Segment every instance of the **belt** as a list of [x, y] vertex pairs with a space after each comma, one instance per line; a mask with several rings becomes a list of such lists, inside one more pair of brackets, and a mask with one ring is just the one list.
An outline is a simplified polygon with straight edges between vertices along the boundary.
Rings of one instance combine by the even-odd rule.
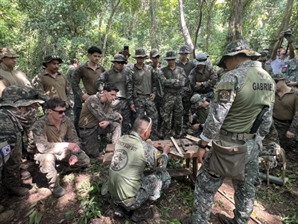
[[141, 94], [137, 93], [138, 97], [139, 95], [142, 96], [147, 96], [147, 97], [151, 95], [149, 94]]
[[234, 137], [240, 140], [245, 140], [243, 139], [250, 140], [255, 138], [255, 134], [245, 133], [237, 133], [229, 132], [224, 130], [220, 130], [220, 134], [222, 135]]
[[79, 127], [79, 130], [86, 130], [93, 129], [95, 127], [89, 128], [83, 128]]
[[273, 119], [279, 122], [286, 123], [287, 124], [291, 124], [292, 122], [292, 120], [280, 120], [273, 117]]

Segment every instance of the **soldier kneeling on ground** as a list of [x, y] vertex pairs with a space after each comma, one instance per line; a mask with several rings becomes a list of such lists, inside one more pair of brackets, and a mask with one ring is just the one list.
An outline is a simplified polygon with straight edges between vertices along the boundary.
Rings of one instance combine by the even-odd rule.
[[[27, 195], [29, 191], [27, 188], [21, 187], [21, 180], [20, 169], [22, 153], [22, 135], [25, 126], [30, 125], [35, 121], [35, 118], [38, 111], [38, 103], [44, 103], [44, 101], [40, 100], [36, 91], [29, 87], [12, 85], [4, 89], [2, 93], [2, 97], [0, 101], [0, 141], [0, 183], [3, 182], [3, 186], [5, 186], [12, 195], [23, 196]], [[6, 209], [0, 204], [0, 223], [8, 223], [14, 217], [14, 211], [12, 210], [3, 211]]]

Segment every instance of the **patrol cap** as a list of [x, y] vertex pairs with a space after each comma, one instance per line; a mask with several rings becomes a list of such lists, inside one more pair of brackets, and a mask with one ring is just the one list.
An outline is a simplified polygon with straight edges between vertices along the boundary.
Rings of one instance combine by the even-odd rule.
[[277, 80], [285, 80], [287, 78], [285, 74], [283, 73], [275, 73], [277, 74], [273, 74], [271, 75], [272, 79]]
[[192, 105], [197, 108], [199, 106], [203, 104], [206, 99], [207, 98], [203, 97], [199, 94], [194, 94], [191, 98], [190, 100]]
[[13, 49], [4, 47], [3, 49], [2, 47], [1, 54], [0, 58], [6, 58], [4, 57], [13, 58], [17, 58], [19, 57]]
[[164, 60], [173, 60], [174, 58], [174, 61], [177, 57], [177, 55], [175, 51], [174, 50], [170, 50], [166, 52], [166, 56], [165, 56]]
[[34, 89], [30, 87], [24, 86], [14, 85], [12, 85], [7, 87], [3, 90], [1, 99], [0, 100], [0, 106], [10, 106], [15, 107], [24, 106], [28, 106], [34, 103], [40, 103], [40, 104], [44, 103], [44, 101], [40, 99], [38, 92]]
[[179, 54], [190, 54], [190, 51], [188, 45], [184, 45], [180, 47]]
[[151, 50], [150, 53], [150, 57], [155, 58], [160, 56], [160, 54], [158, 50], [158, 49], [155, 48]]
[[208, 58], [206, 54], [207, 53], [202, 52], [197, 54], [195, 60], [194, 58], [193, 62], [196, 66], [199, 65], [205, 65], [207, 64], [207, 60]]
[[227, 46], [223, 55], [218, 64], [219, 67], [223, 67], [224, 68], [226, 67], [224, 63], [225, 58], [228, 56], [234, 56], [238, 54], [242, 53], [249, 57], [250, 57], [254, 60], [258, 58], [260, 55], [259, 53], [251, 49], [248, 42], [245, 40], [236, 40], [227, 45]]
[[148, 58], [148, 56], [143, 48], [139, 48], [135, 50], [135, 56], [134, 54], [133, 58]]
[[43, 64], [46, 68], [46, 64], [52, 61], [53, 60], [58, 60], [60, 65], [60, 63], [63, 63], [63, 61], [58, 55], [52, 54], [50, 55], [48, 55], [44, 57], [44, 61]]
[[127, 64], [127, 62], [124, 56], [125, 55], [119, 54], [115, 54], [114, 59], [110, 61], [112, 62], [116, 62], [120, 63]]

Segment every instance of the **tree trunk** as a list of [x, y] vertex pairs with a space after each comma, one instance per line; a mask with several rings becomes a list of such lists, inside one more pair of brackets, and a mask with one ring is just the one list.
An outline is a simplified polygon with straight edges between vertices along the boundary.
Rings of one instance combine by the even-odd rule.
[[276, 36], [278, 37], [280, 33], [281, 32], [286, 30], [290, 28], [291, 28], [293, 27], [289, 27], [290, 20], [292, 13], [293, 6], [294, 2], [294, 0], [288, 0], [287, 3], [287, 5], [284, 13], [283, 14], [284, 16], [280, 25], [277, 31]]
[[158, 48], [159, 44], [158, 43], [157, 25], [156, 16], [156, 0], [150, 0], [150, 13], [151, 21], [150, 36], [151, 48]]
[[[112, 23], [113, 17], [120, 3], [120, 0], [117, 0], [115, 4], [114, 5], [112, 1], [112, 10], [106, 26], [106, 31], [103, 44], [102, 53], [102, 57], [103, 59], [105, 54], [106, 48], [106, 47], [109, 31], [111, 27]], [[102, 65], [104, 62], [104, 60], [102, 60]]]
[[102, 22], [108, 7], [108, 4], [104, 4], [104, 10], [100, 12], [99, 16], [98, 25], [98, 46], [101, 46], [101, 42], [102, 42], [101, 38], [102, 26]]
[[185, 42], [189, 47], [191, 52], [193, 52], [194, 46], [188, 30], [184, 16], [183, 4], [183, 0], [178, 0], [179, 4], [180, 23], [181, 29], [182, 29], [182, 33], [184, 37]]
[[212, 14], [211, 12], [213, 12], [213, 8], [215, 4], [216, 0], [212, 0], [208, 6], [208, 2], [210, 1], [206, 1], [207, 8], [207, 12], [208, 12], [210, 13], [207, 13], [206, 31], [206, 36], [205, 51], [208, 52], [209, 52], [209, 39], [211, 31], [211, 22]]

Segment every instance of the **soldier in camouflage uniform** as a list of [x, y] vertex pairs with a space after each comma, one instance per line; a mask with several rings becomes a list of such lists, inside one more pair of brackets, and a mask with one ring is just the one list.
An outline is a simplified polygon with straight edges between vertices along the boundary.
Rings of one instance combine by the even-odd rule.
[[156, 96], [154, 99], [155, 105], [158, 112], [158, 126], [157, 131], [158, 129], [158, 135], [161, 136], [162, 134], [160, 133], [161, 129], [162, 122], [161, 111], [162, 104], [163, 102], [163, 98], [164, 94], [162, 85], [160, 80], [158, 74], [161, 73], [160, 62], [160, 54], [158, 50], [159, 49], [155, 49], [155, 48], [151, 50], [149, 55], [151, 60], [152, 60], [152, 67], [155, 75], [154, 75], [156, 86]]
[[5, 87], [12, 85], [18, 85], [27, 86], [31, 87], [31, 84], [24, 73], [20, 71], [17, 71], [14, 69], [16, 65], [16, 61], [19, 56], [16, 53], [13, 49], [8, 48], [4, 48], [1, 50], [0, 77], [0, 97]]
[[[184, 107], [183, 109], [182, 97], [183, 87], [185, 87], [186, 77], [185, 73], [183, 68], [179, 67], [175, 64], [176, 56], [176, 52], [172, 50], [166, 52], [166, 57], [164, 58], [168, 63], [167, 67], [162, 68], [162, 74], [161, 72], [160, 77], [164, 90], [164, 94], [162, 112], [161, 111], [163, 122], [162, 126], [163, 130], [165, 139], [169, 139], [172, 135], [172, 128], [174, 128], [175, 132], [175, 137], [179, 139], [182, 135], [183, 121]], [[172, 127], [172, 119], [174, 123]]]
[[120, 113], [112, 111], [111, 104], [115, 99], [116, 95], [119, 90], [115, 84], [111, 83], [106, 83], [103, 88], [103, 91], [89, 97], [86, 101], [84, 105], [80, 116], [79, 123], [80, 135], [82, 143], [82, 149], [86, 152], [88, 156], [93, 157], [98, 157], [100, 150], [100, 142], [98, 138], [99, 135], [105, 135], [109, 133], [113, 133], [112, 139], [112, 143], [115, 144], [121, 135], [121, 123], [123, 119]]
[[54, 98], [56, 97], [60, 98], [66, 102], [67, 109], [66, 114], [67, 116], [72, 117], [72, 113], [71, 113], [74, 101], [72, 92], [69, 84], [66, 77], [58, 71], [59, 69], [59, 64], [63, 63], [62, 59], [57, 55], [52, 54], [45, 56], [43, 64], [46, 67], [44, 71], [37, 75], [32, 79], [32, 83], [35, 89], [36, 89], [41, 93], [46, 95], [50, 98]]
[[69, 118], [65, 115], [66, 109], [66, 105], [65, 101], [59, 98], [51, 98], [46, 103], [47, 112], [46, 115], [34, 123], [32, 130], [38, 152], [35, 154], [34, 158], [39, 165], [41, 172], [45, 174], [48, 180], [49, 188], [51, 190], [54, 197], [61, 197], [65, 194], [65, 190], [60, 186], [56, 168], [56, 161], [60, 161], [72, 168], [76, 168], [87, 167], [90, 162], [89, 157], [80, 148], [79, 140], [73, 124]]
[[279, 140], [280, 140], [280, 144], [286, 151], [290, 148], [296, 145], [295, 136], [297, 132], [298, 126], [298, 90], [294, 88], [288, 87], [285, 81], [286, 77], [284, 73], [272, 74], [272, 78], [276, 81], [276, 89], [274, 109], [273, 112], [274, 124], [278, 132]]
[[[0, 137], [0, 195], [1, 193], [1, 187], [2, 183], [13, 194], [20, 196], [24, 196], [29, 192], [27, 188], [21, 187], [21, 182], [20, 169], [22, 153], [22, 140], [23, 126], [25, 125], [32, 124], [35, 120], [38, 111], [37, 106], [38, 103], [44, 103], [44, 101], [40, 100], [36, 91], [30, 87], [11, 85], [3, 90], [2, 98], [0, 102], [0, 128], [1, 132]], [[3, 211], [4, 207], [0, 205], [0, 223], [6, 223], [12, 219], [14, 214], [13, 210]]]
[[[150, 135], [152, 124], [152, 119], [145, 115], [141, 115], [135, 120], [131, 134], [122, 136], [116, 144], [114, 153], [110, 167], [109, 172], [108, 188], [112, 199], [112, 203], [116, 205], [115, 213], [127, 216], [129, 211], [134, 210], [131, 220], [137, 223], [144, 219], [154, 217], [146, 217], [146, 211], [144, 203], [149, 200], [154, 201], [160, 197], [162, 191], [168, 188], [171, 182], [171, 178], [169, 174], [166, 170], [168, 159], [168, 153], [171, 151], [169, 145], [163, 145], [160, 143], [156, 143], [152, 145], [146, 142]], [[149, 175], [144, 173], [145, 168], [150, 168], [151, 174]], [[155, 148], [158, 148], [163, 151], [161, 152]]]
[[[194, 194], [195, 199], [193, 210], [192, 223], [196, 223], [200, 224], [207, 223], [213, 203], [214, 196], [223, 182], [225, 176], [233, 175], [232, 180], [235, 191], [234, 197], [235, 203], [234, 218], [231, 219], [221, 214], [218, 217], [221, 223], [241, 224], [248, 223], [254, 206], [255, 188], [256, 178], [259, 174], [258, 163], [258, 157], [261, 146], [261, 142], [268, 132], [272, 121], [272, 113], [274, 101], [274, 92], [275, 86], [274, 82], [268, 73], [262, 69], [260, 62], [251, 61], [251, 58], [258, 57], [259, 54], [250, 49], [248, 42], [244, 40], [236, 40], [228, 45], [219, 63], [219, 67], [226, 67], [228, 72], [223, 75], [214, 92], [214, 100], [210, 105], [210, 112], [206, 121], [203, 132], [200, 136], [198, 154], [199, 160], [203, 165], [198, 173]], [[231, 171], [229, 168], [224, 177], [221, 173], [225, 170], [217, 168], [211, 171], [210, 167], [212, 161], [216, 161], [217, 156], [224, 156], [224, 160], [230, 160], [234, 166]], [[263, 121], [260, 125], [256, 133], [250, 133], [254, 122], [257, 116], [264, 108], [268, 108], [263, 117]], [[235, 164], [233, 150], [240, 149], [245, 150], [242, 158], [245, 162]], [[207, 145], [212, 140], [212, 148], [203, 162], [202, 158], [205, 153]], [[232, 149], [231, 154], [222, 154], [219, 148], [227, 150], [226, 147]], [[243, 167], [235, 167], [237, 165]]]
[[261, 56], [256, 60], [262, 63], [262, 68], [270, 74], [272, 74], [272, 69], [271, 65], [267, 60], [268, 53], [266, 52], [261, 52]]
[[192, 91], [190, 85], [189, 78], [188, 78], [191, 71], [195, 67], [194, 63], [187, 58], [190, 53], [189, 47], [186, 45], [184, 45], [180, 47], [179, 53], [180, 57], [178, 61], [177, 60], [176, 65], [184, 69], [185, 75], [186, 75], [185, 80], [185, 85], [183, 88], [182, 95], [182, 99], [184, 111], [183, 118], [183, 132], [185, 133], [192, 134], [192, 130], [190, 124], [190, 119], [189, 121], [190, 115], [190, 105], [191, 107], [190, 99], [192, 95]]
[[200, 95], [200, 94], [196, 94], [191, 97], [191, 114], [192, 112], [191, 119], [192, 127], [195, 131], [194, 135], [198, 137], [201, 133], [203, 129], [204, 124], [208, 116], [209, 112], [209, 99], [206, 99], [206, 97]]
[[131, 81], [132, 79], [132, 89], [128, 89], [128, 98], [130, 102], [130, 107], [131, 111], [137, 115], [141, 115], [146, 113], [147, 116], [151, 117], [152, 121], [152, 128], [151, 139], [154, 140], [158, 139], [157, 133], [158, 113], [155, 106], [154, 100], [156, 96], [156, 85], [154, 77], [155, 77], [154, 71], [152, 67], [144, 64], [144, 60], [148, 57], [145, 52], [144, 48], [140, 48], [135, 51], [135, 55], [133, 56], [137, 61], [132, 70]]
[[286, 64], [286, 67], [282, 69], [282, 71], [286, 76], [286, 81], [287, 85], [291, 87], [295, 87], [298, 88], [298, 60], [296, 58], [292, 58], [294, 59], [290, 59]]
[[130, 70], [124, 66], [127, 62], [123, 55], [119, 54], [116, 54], [111, 62], [113, 62], [113, 68], [101, 74], [99, 79], [97, 80], [96, 85], [100, 93], [103, 91], [103, 87], [107, 82], [114, 83], [119, 90], [117, 93], [116, 98], [111, 104], [111, 108], [115, 111], [121, 114], [123, 118], [122, 127], [122, 134], [129, 134], [130, 120], [131, 112], [129, 107], [129, 103], [127, 98], [127, 94], [128, 90], [132, 88], [131, 80], [130, 75]]

